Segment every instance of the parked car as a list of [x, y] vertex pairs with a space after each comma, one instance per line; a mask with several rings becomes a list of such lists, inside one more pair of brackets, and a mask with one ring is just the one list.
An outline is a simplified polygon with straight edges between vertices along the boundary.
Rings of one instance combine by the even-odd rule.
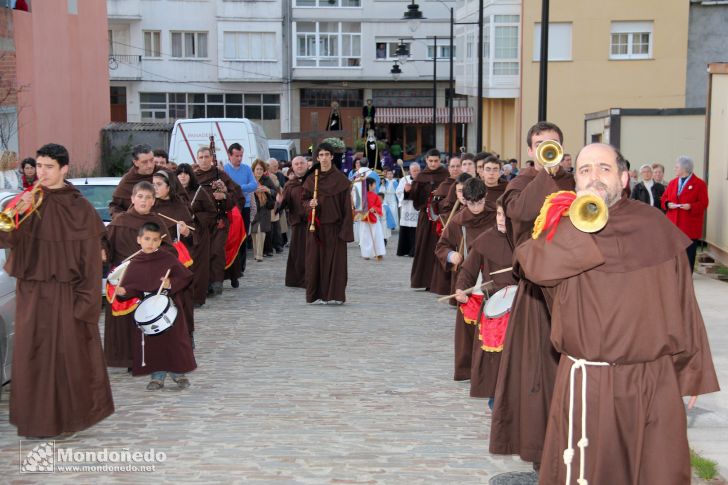
[[92, 177], [90, 178], [79, 178], [69, 179], [68, 182], [72, 183], [92, 205], [106, 226], [111, 222], [111, 217], [109, 211], [109, 204], [111, 201], [113, 193], [122, 178], [118, 177]]
[[268, 142], [270, 157], [274, 158], [280, 162], [285, 163], [289, 162], [298, 155], [295, 144], [292, 140], [277, 140], [269, 139]]
[[[16, 306], [15, 300], [16, 280], [7, 273], [4, 268], [9, 253], [9, 249], [0, 249], [0, 385], [4, 385], [10, 381], [11, 377], [12, 354], [14, 335], [14, 325]], [[6, 190], [0, 190], [0, 207], [3, 207], [18, 194], [18, 191]]]
[[210, 145], [210, 136], [214, 137], [216, 157], [219, 162], [229, 163], [226, 149], [233, 143], [239, 143], [243, 148], [244, 153], [243, 162], [250, 166], [257, 159], [267, 160], [270, 156], [267, 137], [261, 126], [256, 123], [245, 118], [202, 118], [198, 119], [182, 119], [175, 122], [170, 139], [169, 152], [169, 160], [178, 164], [184, 163], [195, 164], [197, 148]]

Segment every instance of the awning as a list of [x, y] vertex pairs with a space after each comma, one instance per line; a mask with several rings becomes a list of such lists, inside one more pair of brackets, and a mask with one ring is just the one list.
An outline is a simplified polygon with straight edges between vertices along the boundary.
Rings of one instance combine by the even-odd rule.
[[[376, 108], [375, 124], [388, 124], [392, 123], [401, 124], [431, 124], [433, 116], [433, 108]], [[454, 107], [453, 112], [453, 123], [471, 123], [473, 116], [471, 107]], [[438, 124], [447, 124], [449, 121], [449, 108], [445, 107], [436, 107], [436, 120]]]

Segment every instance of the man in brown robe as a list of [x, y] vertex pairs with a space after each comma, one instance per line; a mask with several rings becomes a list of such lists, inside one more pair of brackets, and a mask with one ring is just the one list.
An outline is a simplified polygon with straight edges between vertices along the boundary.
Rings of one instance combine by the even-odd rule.
[[[155, 192], [153, 186], [148, 182], [141, 181], [132, 189], [132, 204], [127, 211], [115, 217], [106, 229], [103, 252], [104, 260], [113, 269], [140, 249], [137, 240], [139, 228], [147, 222], [152, 222], [161, 226], [166, 240], [163, 246], [167, 251], [174, 251], [169, 243], [171, 238], [165, 227], [165, 220], [151, 212], [155, 201]], [[109, 367], [131, 368], [133, 359], [132, 346], [134, 332], [138, 331], [133, 316], [133, 311], [123, 315], [113, 315], [112, 305], [106, 305], [104, 324], [104, 350], [106, 357], [106, 362]]]
[[306, 233], [308, 232], [307, 211], [304, 205], [304, 192], [302, 178], [308, 169], [305, 157], [297, 156], [291, 162], [291, 166], [294, 176], [286, 182], [283, 192], [276, 196], [279, 206], [278, 211], [287, 210], [287, 221], [289, 228], [289, 250], [285, 278], [285, 286], [305, 288]]
[[[18, 436], [47, 437], [80, 431], [94, 425], [115, 412], [98, 327], [101, 300], [100, 285], [102, 270], [100, 241], [105, 228], [93, 207], [73, 186], [65, 184], [64, 179], [68, 171], [69, 155], [63, 146], [48, 143], [37, 151], [36, 170], [43, 198], [37, 214], [33, 214], [14, 231], [0, 233], [0, 246], [11, 249], [5, 270], [17, 279], [14, 348], [12, 359], [12, 389], [10, 395], [9, 421], [16, 426]], [[31, 192], [26, 192], [18, 204], [21, 214], [33, 199]]]
[[133, 165], [128, 172], [124, 175], [113, 193], [111, 202], [109, 204], [109, 211], [112, 219], [118, 215], [125, 212], [130, 206], [133, 187], [138, 183], [142, 181], [152, 182], [153, 173], [159, 170], [167, 170], [165, 166], [155, 166], [153, 149], [149, 145], [141, 144], [133, 147], [132, 152], [132, 161]]
[[305, 274], [306, 296], [307, 303], [341, 304], [345, 302], [345, 291], [348, 277], [347, 262], [347, 243], [354, 241], [352, 205], [350, 191], [352, 186], [346, 176], [333, 166], [333, 158], [334, 148], [323, 142], [317, 149], [317, 160], [321, 166], [314, 168], [314, 173], [307, 177], [303, 184], [305, 205], [309, 208], [309, 224], [313, 221], [316, 230], [307, 232], [306, 243]]
[[[550, 325], [549, 313], [541, 288], [526, 279], [521, 279], [513, 306], [501, 359], [492, 418], [490, 442], [490, 452], [497, 454], [518, 454], [523, 460], [533, 462], [537, 468], [543, 447], [548, 412], [557, 366], [557, 355], [549, 340]], [[532, 226], [547, 195], [560, 190], [572, 190], [574, 186], [573, 175], [564, 171], [561, 167], [551, 171], [536, 163], [536, 167], [522, 168], [518, 176], [509, 183], [503, 196], [509, 237], [516, 247], [530, 237]], [[544, 140], [564, 141], [559, 127], [549, 122], [539, 122], [530, 129], [527, 136], [528, 155], [535, 159], [535, 150]]]
[[[484, 283], [493, 280], [485, 289], [475, 289], [472, 294], [483, 294], [485, 290], [490, 296], [506, 286], [517, 284], [512, 271], [508, 271], [496, 274], [491, 273], [509, 268], [512, 264], [512, 246], [506, 235], [506, 220], [502, 205], [498, 204], [496, 215], [496, 223], [484, 232], [473, 241], [471, 250], [463, 263], [458, 275], [456, 285], [457, 301], [462, 304], [466, 304], [470, 297], [463, 291], [474, 286], [479, 282]], [[500, 361], [501, 351], [494, 349], [485, 349], [480, 334], [480, 327], [483, 322], [481, 316], [473, 343], [470, 378], [470, 397], [489, 398], [489, 407], [492, 408]]]
[[502, 163], [495, 157], [486, 157], [483, 161], [483, 165], [481, 171], [481, 178], [486, 186], [486, 210], [496, 212], [496, 202], [503, 194], [508, 186], [508, 182], [501, 178]]
[[[702, 316], [698, 306], [685, 250], [691, 242], [660, 213], [642, 203], [620, 196], [629, 179], [624, 158], [610, 145], [595, 144], [586, 146], [577, 157], [575, 174], [577, 195], [597, 195], [608, 207], [608, 221], [603, 229], [595, 233], [579, 232], [568, 217], [561, 217], [551, 239], [548, 228], [536, 239], [531, 239], [516, 249], [515, 256], [527, 278], [544, 287], [552, 306], [551, 341], [560, 355], [540, 475], [540, 484], [604, 483], [677, 485], [690, 483], [691, 475], [685, 406], [680, 396], [693, 396], [687, 407], [692, 407], [698, 395], [719, 390]], [[661, 301], [660, 307], [644, 306], [645, 301]]]
[[436, 149], [432, 149], [427, 152], [425, 159], [427, 167], [419, 173], [412, 183], [409, 195], [415, 209], [419, 211], [415, 240], [415, 254], [412, 265], [411, 274], [411, 288], [425, 288], [429, 290], [433, 272], [436, 262], [434, 251], [439, 236], [437, 232], [437, 217], [434, 211], [432, 199], [432, 194], [447, 177], [448, 170], [442, 166], [440, 159], [440, 152]]
[[[210, 271], [208, 296], [222, 295], [222, 288], [225, 277], [225, 245], [228, 235], [229, 223], [226, 213], [234, 207], [243, 197], [242, 191], [239, 185], [234, 182], [225, 171], [219, 169], [217, 163], [213, 162], [211, 151], [208, 147], [200, 147], [197, 152], [197, 166], [194, 172], [202, 191], [209, 197], [216, 201], [216, 212], [214, 218], [210, 217], [212, 224], [208, 229], [210, 233]], [[229, 277], [237, 279], [241, 273], [228, 275]]]
[[[434, 212], [440, 223], [440, 227], [444, 227], [450, 219], [453, 211], [458, 210], [462, 208], [461, 204], [456, 204], [457, 198], [449, 198], [449, 196], [456, 186], [458, 177], [462, 174], [460, 158], [454, 157], [449, 160], [448, 167], [449, 177], [442, 182], [433, 192], [432, 205]], [[445, 295], [449, 294], [452, 285], [451, 280], [451, 272], [444, 269], [442, 265], [434, 264], [432, 270], [432, 274], [429, 286], [431, 292], [441, 295]]]
[[[485, 184], [479, 179], [471, 177], [463, 183], [462, 196], [465, 201], [466, 207], [451, 218], [436, 246], [436, 255], [441, 266], [445, 271], [453, 273], [453, 278], [457, 279], [457, 271], [469, 252], [473, 241], [485, 230], [492, 225], [495, 217], [495, 212], [485, 210], [485, 199], [486, 191]], [[471, 362], [473, 343], [475, 332], [474, 322], [465, 323], [462, 311], [456, 311], [454, 342], [454, 380], [458, 381], [471, 379]]]

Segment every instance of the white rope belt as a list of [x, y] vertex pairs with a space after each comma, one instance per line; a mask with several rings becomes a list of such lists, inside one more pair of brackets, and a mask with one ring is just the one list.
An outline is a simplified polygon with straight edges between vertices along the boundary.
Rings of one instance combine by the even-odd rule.
[[570, 370], [569, 385], [568, 445], [563, 454], [563, 459], [566, 466], [566, 485], [571, 485], [571, 467], [575, 451], [573, 447], [574, 421], [573, 417], [574, 411], [574, 398], [575, 376], [577, 368], [581, 370], [582, 378], [581, 394], [582, 399], [581, 412], [581, 429], [582, 435], [577, 445], [580, 450], [580, 464], [579, 477], [577, 480], [578, 485], [588, 485], [588, 481], [584, 478], [585, 472], [585, 449], [588, 445], [586, 426], [586, 405], [587, 395], [586, 391], [587, 383], [586, 366], [607, 366], [612, 365], [606, 362], [597, 362], [589, 361], [568, 356], [573, 362]]

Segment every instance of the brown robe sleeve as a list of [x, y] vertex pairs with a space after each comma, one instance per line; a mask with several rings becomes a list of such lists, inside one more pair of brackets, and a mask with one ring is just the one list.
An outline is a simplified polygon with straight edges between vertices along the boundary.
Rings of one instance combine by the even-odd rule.
[[225, 184], [228, 192], [226, 198], [223, 200], [224, 204], [225, 210], [228, 211], [232, 210], [235, 205], [239, 202], [242, 197], [242, 190], [239, 185], [232, 180], [224, 171], [220, 171], [219, 174], [220, 178]]
[[559, 189], [552, 176], [545, 170], [541, 170], [536, 176], [531, 183], [521, 190], [510, 190], [505, 209], [506, 214], [509, 218], [520, 221], [532, 221], [536, 219], [543, 204], [546, 197]]
[[134, 187], [129, 184], [129, 171], [122, 178], [113, 193], [111, 202], [109, 204], [109, 211], [112, 219], [119, 214], [127, 211], [131, 204], [131, 189]]
[[676, 257], [676, 275], [679, 292], [682, 297], [682, 316], [685, 350], [673, 356], [673, 362], [677, 375], [680, 392], [683, 396], [703, 394], [720, 390], [714, 367], [704, 323], [695, 295], [692, 276], [685, 252]]
[[74, 300], [73, 305], [74, 319], [97, 326], [101, 307], [101, 290], [99, 282], [102, 278], [101, 238], [92, 238], [79, 241], [81, 248], [77, 250], [78, 258], [77, 264], [80, 277], [74, 283]]
[[339, 198], [343, 208], [343, 215], [339, 234], [339, 238], [347, 242], [354, 242], [353, 225], [353, 212], [350, 191], [346, 190], [339, 193]]
[[529, 239], [516, 248], [514, 255], [514, 259], [529, 280], [543, 287], [553, 287], [565, 279], [573, 277], [603, 264], [605, 260], [592, 236], [576, 229], [567, 218], [562, 218], [552, 240], [548, 241], [545, 234], [541, 235], [537, 240]]
[[459, 252], [463, 256], [460, 246], [462, 238], [461, 225], [451, 220], [450, 222], [444, 230], [441, 236], [436, 243], [435, 254], [442, 268], [446, 271], [452, 270], [453, 265], [447, 261], [448, 254], [452, 251]]
[[412, 184], [410, 192], [410, 197], [413, 202], [414, 208], [419, 211], [424, 210], [426, 207], [429, 196], [434, 189], [434, 183], [430, 182], [418, 182], [416, 179]]
[[479, 251], [474, 247], [465, 259], [459, 271], [455, 288], [457, 289], [464, 290], [473, 286], [476, 282], [482, 268], [483, 274], [488, 274], [490, 271], [487, 260], [480, 251]]

